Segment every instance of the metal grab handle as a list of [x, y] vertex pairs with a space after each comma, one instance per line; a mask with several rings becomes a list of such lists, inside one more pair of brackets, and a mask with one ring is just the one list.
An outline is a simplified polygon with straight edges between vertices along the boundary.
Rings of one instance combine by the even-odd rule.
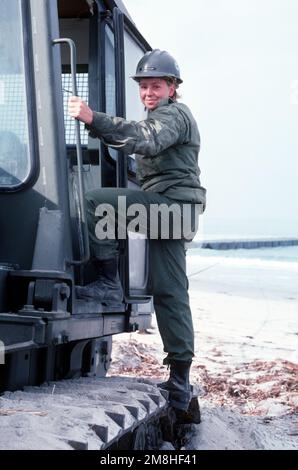
[[[83, 253], [81, 255], [81, 259], [77, 260], [69, 260], [67, 264], [78, 265], [86, 264], [90, 257], [89, 238], [86, 217], [84, 194], [83, 171], [83, 163], [80, 133], [80, 123], [78, 119], [75, 119], [76, 152], [77, 154], [78, 181], [79, 208], [81, 216], [80, 222], [81, 226], [81, 230], [83, 235], [84, 245]], [[76, 97], [78, 93], [77, 89], [76, 70], [76, 47], [74, 41], [69, 38], [60, 38], [52, 41], [53, 45], [60, 44], [67, 44], [70, 49], [71, 75], [72, 85], [72, 92]]]

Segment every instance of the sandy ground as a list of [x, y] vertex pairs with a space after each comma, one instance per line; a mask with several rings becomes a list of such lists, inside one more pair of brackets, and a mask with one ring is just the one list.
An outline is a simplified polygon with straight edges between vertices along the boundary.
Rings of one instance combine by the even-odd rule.
[[[298, 449], [298, 287], [298, 264], [271, 260], [201, 256], [194, 250], [188, 250], [189, 293], [192, 308], [196, 342], [196, 353], [192, 369], [192, 382], [200, 387], [202, 418], [202, 423], [193, 427], [186, 445], [186, 449]], [[152, 328], [145, 334], [125, 334], [115, 337], [111, 375], [120, 374], [164, 379], [167, 375], [166, 367], [161, 365], [164, 355], [158, 331], [153, 320]]]

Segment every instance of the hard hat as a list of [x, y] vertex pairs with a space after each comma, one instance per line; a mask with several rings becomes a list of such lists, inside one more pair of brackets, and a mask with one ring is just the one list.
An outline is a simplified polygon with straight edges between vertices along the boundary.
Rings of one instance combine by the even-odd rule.
[[174, 58], [166, 51], [162, 51], [158, 49], [153, 50], [148, 52], [142, 57], [137, 66], [136, 73], [132, 78], [137, 81], [143, 78], [160, 77], [171, 77], [176, 79], [179, 84], [182, 83], [182, 79], [180, 77], [180, 70], [178, 65]]

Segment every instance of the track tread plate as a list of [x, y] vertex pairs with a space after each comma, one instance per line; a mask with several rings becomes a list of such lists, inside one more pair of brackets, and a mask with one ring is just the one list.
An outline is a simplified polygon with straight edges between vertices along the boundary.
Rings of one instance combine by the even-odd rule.
[[123, 377], [99, 378], [87, 378], [82, 378], [48, 383], [38, 387], [25, 387], [24, 391], [6, 392], [0, 399], [0, 425], [5, 439], [0, 439], [0, 449], [15, 450], [38, 449], [42, 450], [51, 449], [85, 449], [102, 450], [107, 448], [125, 435], [134, 431], [140, 424], [163, 414], [167, 408], [167, 400], [153, 383], [143, 382], [139, 379]]

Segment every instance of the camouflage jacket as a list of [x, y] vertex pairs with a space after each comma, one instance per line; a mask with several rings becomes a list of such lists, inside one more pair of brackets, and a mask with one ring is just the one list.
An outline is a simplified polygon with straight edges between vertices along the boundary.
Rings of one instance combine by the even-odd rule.
[[202, 211], [204, 211], [206, 190], [200, 184], [200, 171], [198, 165], [198, 155], [200, 147], [200, 137], [196, 122], [187, 106], [180, 103], [167, 100], [163, 100], [155, 110], [149, 111], [147, 119], [139, 122], [126, 120], [118, 117], [112, 117], [104, 113], [98, 112], [93, 112], [93, 120], [91, 126], [86, 126], [89, 131], [91, 137], [98, 137], [107, 145], [130, 154], [135, 154], [137, 166], [137, 177], [144, 190], [157, 192], [175, 200], [202, 204]]

